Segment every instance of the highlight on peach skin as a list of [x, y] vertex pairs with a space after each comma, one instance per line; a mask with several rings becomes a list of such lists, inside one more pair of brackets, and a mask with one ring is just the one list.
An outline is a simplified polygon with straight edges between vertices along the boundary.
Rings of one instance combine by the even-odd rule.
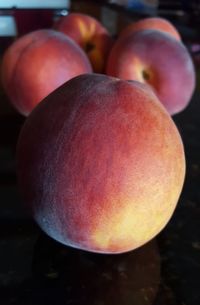
[[189, 103], [193, 94], [195, 87], [195, 71], [192, 59], [187, 49], [184, 44], [176, 39], [172, 35], [156, 30], [142, 30], [135, 33], [131, 33], [124, 37], [118, 39], [114, 45], [111, 51], [108, 59], [106, 73], [111, 76], [118, 77], [121, 79], [130, 80], [135, 80], [149, 85], [157, 95], [159, 99], [171, 115], [175, 114], [185, 109]]
[[35, 108], [27, 119], [22, 129], [17, 146], [17, 173], [19, 185], [24, 202], [41, 229], [54, 239], [66, 245], [93, 252], [106, 253], [120, 253], [132, 250], [144, 244], [157, 235], [165, 226], [171, 217], [177, 204], [183, 185], [185, 174], [185, 161], [183, 145], [178, 131], [172, 119], [155, 95], [146, 85], [135, 81], [126, 81], [100, 74], [86, 74], [71, 79], [48, 96]]
[[180, 41], [181, 39], [181, 37], [178, 31], [174, 25], [168, 20], [164, 18], [160, 17], [147, 17], [131, 23], [122, 30], [120, 34], [120, 37], [125, 37], [125, 36], [130, 34], [131, 33], [136, 33], [137, 31], [149, 29], [152, 30], [158, 30], [162, 31], [171, 35], [175, 38]]
[[81, 48], [71, 39], [65, 35], [54, 30], [43, 30], [45, 29], [32, 32], [25, 35], [16, 40], [6, 51], [3, 58], [1, 74], [2, 74], [2, 83], [9, 98], [14, 107], [22, 114], [27, 116], [32, 110], [41, 100], [58, 87], [71, 78], [80, 74], [92, 72], [92, 67], [87, 57]]
[[97, 20], [93, 17], [85, 14], [79, 13], [70, 13], [69, 15], [62, 17], [55, 23], [54, 28], [57, 30], [62, 32], [67, 35], [75, 41], [86, 53], [89, 58], [93, 68], [94, 72], [100, 73], [104, 72], [105, 64], [110, 50], [113, 44], [113, 40], [110, 34], [106, 28]]

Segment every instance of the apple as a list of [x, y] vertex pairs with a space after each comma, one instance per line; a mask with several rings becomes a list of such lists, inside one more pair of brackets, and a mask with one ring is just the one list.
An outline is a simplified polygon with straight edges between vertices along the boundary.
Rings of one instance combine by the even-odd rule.
[[111, 48], [113, 44], [113, 40], [107, 29], [96, 19], [93, 17], [85, 14], [77, 13], [70, 13], [69, 15], [62, 17], [55, 23], [54, 28], [57, 30], [62, 32], [67, 35], [71, 38], [85, 51], [88, 56], [93, 67], [94, 72], [100, 73], [104, 72], [105, 64], [108, 55]]
[[92, 72], [91, 64], [82, 49], [71, 39], [65, 35], [54, 30], [42, 29], [27, 34], [16, 40], [6, 51], [4, 55], [1, 69], [2, 75], [2, 83], [9, 98], [14, 107], [22, 114], [27, 116], [38, 103], [51, 92], [69, 79], [80, 74]]
[[184, 44], [166, 33], [156, 30], [142, 30], [135, 33], [131, 33], [124, 37], [118, 39], [114, 45], [110, 53], [107, 64], [106, 73], [111, 76], [117, 77], [121, 79], [130, 80], [136, 80], [140, 82], [148, 84], [153, 90], [171, 115], [175, 114], [181, 111], [187, 106], [191, 99], [195, 86], [195, 69], [190, 55]]
[[160, 17], [149, 17], [147, 18], [143, 18], [135, 22], [133, 22], [131, 23], [122, 30], [119, 36], [122, 37], [123, 37], [130, 34], [131, 33], [136, 33], [137, 31], [149, 29], [154, 30], [158, 30], [162, 31], [171, 35], [175, 38], [180, 41], [181, 39], [181, 37], [178, 31], [174, 25], [171, 22], [164, 18]]
[[56, 240], [66, 245], [93, 252], [106, 253], [120, 253], [132, 250], [146, 243], [160, 232], [165, 226], [173, 214], [182, 189], [185, 173], [185, 161], [183, 145], [178, 131], [172, 119], [153, 92], [146, 85], [133, 81], [126, 81], [100, 74], [84, 74], [73, 78], [46, 97], [33, 111], [27, 119], [21, 131], [17, 147], [17, 175], [22, 197], [29, 211], [42, 230]]

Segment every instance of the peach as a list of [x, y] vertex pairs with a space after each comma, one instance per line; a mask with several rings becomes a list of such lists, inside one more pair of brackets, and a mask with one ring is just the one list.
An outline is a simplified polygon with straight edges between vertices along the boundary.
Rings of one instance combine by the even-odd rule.
[[136, 33], [132, 33], [116, 41], [110, 53], [107, 64], [106, 74], [128, 80], [136, 80], [149, 85], [155, 92], [160, 100], [171, 115], [182, 111], [189, 103], [195, 87], [195, 72], [193, 63], [190, 55], [184, 44], [173, 37], [163, 32], [155, 30], [141, 30]]
[[113, 44], [113, 40], [107, 29], [97, 20], [89, 15], [78, 13], [71, 13], [68, 15], [63, 17], [55, 23], [55, 29], [62, 32], [67, 35], [75, 41], [80, 47], [84, 49], [84, 50], [88, 56], [93, 67], [94, 72], [102, 73], [104, 71], [106, 59]]
[[99, 74], [86, 74], [74, 78], [60, 87], [43, 100], [33, 111], [27, 119], [21, 131], [17, 148], [17, 172], [19, 185], [23, 199], [38, 225], [50, 236], [63, 244], [93, 252], [106, 253], [120, 253], [134, 249], [144, 244], [158, 234], [164, 227], [172, 216], [182, 189], [185, 172], [185, 162], [184, 151], [181, 138], [173, 121], [154, 93], [146, 86], [138, 82], [133, 81], [129, 82]]
[[82, 49], [72, 40], [63, 34], [53, 30], [38, 30], [25, 35], [18, 39], [7, 49], [3, 58], [2, 69], [2, 83], [9, 98], [15, 108], [22, 114], [27, 116], [38, 103], [51, 92], [59, 86], [71, 78], [80, 74], [92, 72], [91, 64]]
[[149, 18], [144, 18], [137, 21], [131, 23], [122, 30], [120, 34], [120, 37], [125, 37], [123, 36], [128, 35], [131, 33], [135, 33], [140, 30], [144, 30], [148, 29], [155, 30], [159, 30], [167, 33], [171, 35], [175, 38], [180, 41], [181, 39], [181, 37], [178, 31], [174, 25], [171, 22], [164, 18], [160, 17], [147, 17]]

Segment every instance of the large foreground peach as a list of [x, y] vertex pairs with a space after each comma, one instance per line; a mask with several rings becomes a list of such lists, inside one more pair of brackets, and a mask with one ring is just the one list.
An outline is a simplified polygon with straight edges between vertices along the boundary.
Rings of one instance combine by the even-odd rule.
[[117, 40], [110, 53], [107, 64], [107, 74], [127, 80], [136, 80], [140, 82], [145, 83], [151, 86], [159, 98], [170, 114], [174, 114], [180, 112], [187, 106], [191, 99], [195, 86], [195, 71], [191, 57], [187, 49], [184, 44], [168, 34], [157, 30], [141, 30], [136, 33], [132, 33]]
[[94, 72], [102, 73], [104, 70], [106, 61], [110, 50], [113, 44], [113, 40], [107, 29], [97, 20], [89, 15], [78, 13], [71, 13], [57, 21], [55, 25], [55, 29], [62, 32], [67, 35], [75, 41], [80, 47], [84, 49], [90, 60], [93, 67]]
[[144, 18], [139, 20], [135, 22], [130, 23], [127, 27], [124, 28], [120, 34], [120, 37], [127, 35], [128, 35], [131, 33], [136, 33], [137, 31], [149, 29], [154, 30], [159, 30], [167, 33], [171, 35], [178, 40], [181, 40], [181, 37], [178, 31], [174, 25], [171, 22], [164, 18], [160, 17], [147, 17], [149, 18]]
[[152, 91], [145, 86], [137, 82], [129, 82], [109, 77], [105, 75], [87, 74], [75, 78], [69, 81], [55, 91], [36, 107], [27, 119], [20, 135], [17, 152], [17, 161], [19, 185], [25, 202], [39, 226], [49, 235], [61, 243], [90, 251], [105, 253], [118, 253], [127, 251], [137, 248], [151, 239], [162, 230], [174, 212], [183, 184], [185, 172], [185, 162], [182, 142], [176, 127], [171, 118]]
[[37, 104], [45, 97], [59, 86], [71, 78], [80, 74], [92, 72], [92, 69], [89, 60], [81, 48], [72, 40], [63, 34], [53, 30], [38, 30], [21, 37], [12, 44], [5, 53], [2, 65], [2, 81], [7, 94], [15, 107], [21, 114], [28, 115]]

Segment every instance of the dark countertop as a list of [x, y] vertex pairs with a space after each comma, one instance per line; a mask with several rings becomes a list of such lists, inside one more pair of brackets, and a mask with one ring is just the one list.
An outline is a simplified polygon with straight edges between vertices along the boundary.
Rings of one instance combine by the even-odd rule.
[[0, 227], [0, 305], [7, 305], [135, 305], [200, 305], [200, 181], [200, 68], [197, 68], [197, 87], [190, 105], [181, 113], [173, 117], [181, 134], [185, 148], [187, 167], [185, 183], [180, 199], [174, 214], [167, 226], [158, 236], [147, 244], [134, 251], [118, 255], [105, 255], [86, 252], [64, 246], [47, 237], [38, 227], [29, 216], [21, 202], [17, 187], [15, 168], [15, 149], [19, 132], [24, 121], [23, 117], [16, 113], [9, 104], [4, 93], [0, 89]]

